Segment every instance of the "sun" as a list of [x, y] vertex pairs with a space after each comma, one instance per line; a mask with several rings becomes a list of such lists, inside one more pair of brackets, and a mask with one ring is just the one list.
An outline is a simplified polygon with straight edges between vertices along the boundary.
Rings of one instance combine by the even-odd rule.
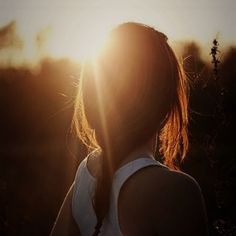
[[83, 23], [85, 24], [79, 24], [66, 30], [65, 35], [61, 28], [53, 27], [52, 33], [47, 43], [47, 51], [49, 55], [52, 55], [57, 58], [66, 57], [71, 59], [75, 61], [82, 62], [88, 58], [92, 58], [96, 56], [99, 50], [104, 44], [108, 34], [112, 27], [107, 27], [102, 21], [98, 24], [89, 24]]
[[87, 30], [82, 33], [80, 39], [78, 43], [78, 51], [77, 56], [79, 60], [84, 60], [88, 58], [92, 58], [96, 57], [97, 54], [104, 43], [108, 33], [108, 30], [104, 28], [97, 28], [95, 29]]

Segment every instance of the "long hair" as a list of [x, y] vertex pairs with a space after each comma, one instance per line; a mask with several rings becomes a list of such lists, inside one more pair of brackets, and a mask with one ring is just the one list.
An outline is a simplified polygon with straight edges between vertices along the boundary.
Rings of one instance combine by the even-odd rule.
[[101, 152], [102, 162], [101, 173], [98, 177], [93, 203], [97, 219], [94, 235], [98, 235], [103, 221], [109, 209], [109, 200], [113, 175], [119, 165], [125, 157], [137, 147], [148, 141], [158, 133], [159, 143], [159, 152], [163, 157], [164, 163], [171, 168], [178, 168], [178, 160], [184, 160], [188, 147], [187, 127], [188, 121], [188, 102], [186, 78], [180, 65], [164, 34], [148, 26], [137, 23], [124, 23], [112, 30], [103, 48], [98, 55], [95, 60], [86, 62], [83, 66], [81, 73], [79, 88], [74, 111], [73, 123], [78, 135], [83, 143], [91, 150], [99, 148]]

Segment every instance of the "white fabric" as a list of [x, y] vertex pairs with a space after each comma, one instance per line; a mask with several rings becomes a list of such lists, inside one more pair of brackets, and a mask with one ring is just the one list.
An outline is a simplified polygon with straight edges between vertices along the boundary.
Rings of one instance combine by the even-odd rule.
[[[88, 170], [87, 165], [87, 161], [88, 157], [86, 157], [81, 163], [78, 168], [75, 179], [74, 191], [72, 201], [72, 213], [75, 220], [79, 227], [82, 236], [92, 236], [96, 222], [96, 217], [95, 213], [93, 209], [92, 200], [95, 189], [96, 179], [92, 176]], [[110, 198], [110, 208], [109, 212], [108, 217], [105, 218], [102, 226], [100, 236], [120, 236], [122, 235], [119, 224], [118, 218], [118, 214], [117, 210], [119, 193], [122, 186], [129, 177], [139, 170], [145, 167], [154, 165], [158, 166], [162, 166], [166, 167], [146, 154], [142, 154], [136, 159], [120, 167], [115, 173], [113, 178], [111, 195]]]

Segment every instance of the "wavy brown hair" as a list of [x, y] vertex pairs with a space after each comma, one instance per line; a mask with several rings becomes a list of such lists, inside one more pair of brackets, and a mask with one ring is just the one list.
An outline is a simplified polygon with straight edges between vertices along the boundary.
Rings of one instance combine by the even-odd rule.
[[83, 66], [81, 73], [78, 94], [75, 105], [73, 123], [78, 135], [83, 143], [91, 150], [99, 148], [101, 152], [102, 164], [102, 169], [98, 179], [93, 202], [97, 220], [94, 235], [98, 235], [104, 218], [109, 210], [109, 199], [113, 175], [119, 165], [126, 156], [136, 148], [150, 140], [158, 133], [159, 143], [159, 152], [163, 157], [164, 163], [171, 168], [178, 168], [177, 160], [184, 160], [188, 147], [187, 127], [188, 123], [188, 106], [186, 77], [173, 51], [167, 42], [167, 37], [162, 33], [148, 26], [137, 23], [124, 23], [112, 30], [103, 48], [95, 59], [86, 62]]

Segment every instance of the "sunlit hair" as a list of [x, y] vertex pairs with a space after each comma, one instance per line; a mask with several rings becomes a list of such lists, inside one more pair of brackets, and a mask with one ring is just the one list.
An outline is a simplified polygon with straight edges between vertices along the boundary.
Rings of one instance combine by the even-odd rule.
[[137, 147], [149, 141], [158, 134], [159, 142], [159, 152], [163, 157], [164, 163], [171, 168], [178, 168], [177, 160], [184, 160], [188, 147], [187, 127], [188, 121], [188, 109], [186, 77], [173, 51], [167, 43], [167, 37], [162, 33], [146, 25], [135, 23], [124, 23], [112, 30], [103, 48], [95, 59], [84, 64], [81, 73], [78, 95], [76, 101], [73, 121], [78, 135], [83, 143], [91, 150], [99, 148], [102, 157], [102, 173], [98, 180], [94, 200], [94, 207], [98, 221], [94, 236], [98, 234], [103, 219], [109, 208], [109, 197], [113, 174], [124, 158]]

